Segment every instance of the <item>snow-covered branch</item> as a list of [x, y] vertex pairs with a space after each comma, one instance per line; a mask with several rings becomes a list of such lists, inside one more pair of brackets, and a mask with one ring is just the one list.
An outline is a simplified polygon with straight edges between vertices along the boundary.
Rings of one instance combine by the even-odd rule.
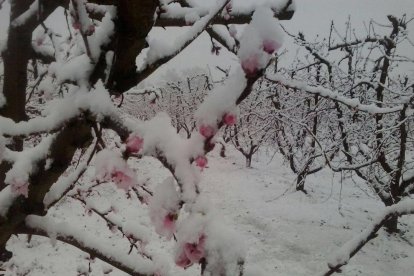
[[331, 275], [337, 272], [340, 272], [340, 268], [348, 263], [351, 258], [366, 244], [371, 240], [376, 237], [376, 233], [383, 227], [387, 220], [393, 217], [398, 216], [396, 217], [410, 214], [414, 214], [414, 199], [406, 199], [392, 206], [388, 207], [379, 215], [374, 220], [361, 234], [350, 240], [343, 245], [337, 252], [333, 254], [328, 263], [330, 270], [323, 274], [325, 276]]
[[336, 101], [345, 105], [352, 109], [373, 114], [385, 114], [398, 112], [402, 110], [404, 106], [399, 105], [392, 107], [379, 107], [374, 104], [367, 105], [362, 103], [356, 98], [348, 98], [336, 92], [326, 88], [322, 86], [312, 86], [302, 81], [292, 80], [286, 79], [285, 77], [278, 75], [271, 75], [269, 74], [265, 77], [270, 81], [275, 82], [285, 86], [285, 87], [293, 89], [297, 89], [329, 99], [333, 101]]
[[157, 270], [152, 261], [146, 258], [140, 258], [135, 255], [129, 255], [120, 248], [114, 247], [107, 243], [102, 243], [101, 240], [94, 235], [86, 234], [83, 229], [74, 227], [69, 222], [54, 222], [51, 218], [35, 216], [31, 215], [26, 218], [26, 227], [23, 227], [19, 233], [24, 234], [38, 235], [48, 237], [54, 240], [58, 240], [71, 245], [109, 264], [130, 275], [137, 276], [147, 276], [154, 275]]
[[[226, 12], [215, 18], [211, 23], [214, 24], [224, 25], [235, 24], [244, 24], [248, 22], [255, 10], [260, 7], [268, 7], [272, 9], [274, 13], [274, 16], [280, 20], [288, 20], [292, 18], [295, 6], [292, 0], [269, 0], [265, 3], [261, 3], [259, 4], [253, 3], [247, 6], [231, 5], [226, 11]], [[162, 27], [175, 26], [185, 26], [193, 23], [193, 19], [204, 17], [208, 12], [205, 8], [189, 6], [181, 6], [175, 2], [166, 6], [162, 6], [162, 11], [156, 21], [155, 24]]]

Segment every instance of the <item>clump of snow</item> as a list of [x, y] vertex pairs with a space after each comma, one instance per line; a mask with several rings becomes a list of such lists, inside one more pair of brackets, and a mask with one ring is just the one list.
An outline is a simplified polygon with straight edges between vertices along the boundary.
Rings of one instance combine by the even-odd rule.
[[126, 143], [126, 151], [130, 153], [137, 153], [142, 149], [144, 141], [138, 134], [132, 134], [127, 138]]
[[222, 121], [225, 114], [232, 113], [236, 110], [236, 102], [238, 98], [244, 89], [246, 85], [246, 79], [242, 71], [239, 68], [234, 74], [230, 76], [228, 80], [222, 85], [217, 87], [211, 92], [208, 95], [198, 109], [195, 115], [199, 126], [208, 125], [212, 127], [216, 127], [219, 122]]
[[160, 235], [164, 236], [170, 240], [176, 230], [175, 222], [176, 222], [178, 214], [180, 207], [180, 195], [178, 191], [177, 192], [177, 187], [173, 178], [169, 177], [162, 183], [158, 185], [154, 191], [153, 197], [150, 200], [148, 206], [149, 206], [150, 216], [152, 222], [155, 228], [155, 231]]
[[11, 22], [11, 26], [14, 28], [24, 25], [30, 18], [35, 16], [39, 11], [38, 12], [39, 4], [39, 0], [35, 0], [25, 12], [24, 12]]
[[101, 151], [96, 155], [95, 164], [95, 172], [97, 180], [106, 181], [113, 181], [117, 187], [126, 191], [137, 184], [136, 176], [134, 171], [128, 167], [127, 163], [121, 157], [121, 156], [112, 151], [106, 149]]
[[11, 169], [6, 173], [5, 182], [11, 186], [13, 192], [20, 195], [28, 196], [29, 182], [29, 178], [32, 173], [36, 172], [38, 168], [37, 164], [40, 160], [44, 160], [48, 155], [52, 144], [56, 136], [57, 135], [53, 134], [43, 139], [38, 145], [34, 147], [21, 152], [17, 153], [15, 157], [16, 159]]
[[240, 57], [242, 67], [247, 76], [253, 76], [267, 65], [274, 51], [277, 51], [281, 46], [283, 42], [283, 33], [279, 24], [278, 20], [274, 18], [272, 10], [268, 8], [260, 7], [254, 12], [251, 23], [245, 29], [240, 39], [240, 48], [238, 53], [239, 59]]

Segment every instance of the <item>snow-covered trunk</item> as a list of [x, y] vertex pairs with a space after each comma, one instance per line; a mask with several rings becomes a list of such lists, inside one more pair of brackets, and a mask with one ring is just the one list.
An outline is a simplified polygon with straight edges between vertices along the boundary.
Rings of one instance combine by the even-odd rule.
[[246, 162], [246, 166], [247, 168], [251, 168], [252, 155], [251, 157], [251, 155], [247, 155], [245, 156]]
[[297, 178], [296, 187], [296, 191], [301, 191], [305, 193], [306, 193], [305, 187], [305, 183], [307, 174], [303, 172], [299, 174]]
[[[3, 94], [6, 100], [6, 104], [0, 107], [0, 115], [11, 119], [18, 122], [26, 119], [25, 106], [27, 79], [27, 66], [30, 56], [31, 50], [32, 28], [25, 26], [18, 26], [15, 31], [13, 27], [9, 30], [7, 48], [2, 54], [2, 56], [4, 63], [4, 79]], [[11, 8], [10, 23], [26, 10], [30, 5], [32, 1], [28, 0], [23, 1], [15, 1]], [[0, 191], [5, 187], [4, 181], [6, 172], [10, 169], [10, 165], [3, 162], [0, 165]], [[11, 146], [13, 150], [21, 151], [23, 144], [22, 139], [15, 137]]]
[[77, 149], [85, 145], [90, 143], [92, 138], [89, 126], [83, 122], [77, 121], [69, 122], [67, 126], [57, 134], [50, 148], [50, 157], [53, 162], [50, 167], [46, 166], [46, 160], [42, 159], [34, 165], [39, 168], [37, 172], [30, 177], [30, 188], [26, 199], [22, 194], [13, 203], [3, 221], [0, 220], [0, 259], [2, 256], [6, 260], [11, 257], [5, 249], [5, 246], [11, 235], [20, 233], [25, 230], [25, 226], [24, 222], [27, 216], [31, 214], [38, 215], [45, 215], [47, 210], [44, 204], [44, 197], [51, 187], [65, 171], [70, 165], [74, 155]]
[[[392, 55], [392, 51], [395, 46], [391, 43], [385, 46], [385, 53], [382, 66], [380, 70], [380, 75], [379, 84], [376, 89], [376, 98], [378, 107], [382, 107], [384, 100], [384, 88], [388, 80], [390, 67], [390, 61], [389, 57]], [[399, 181], [403, 164], [397, 164], [397, 168], [395, 168], [394, 176], [390, 183], [390, 191], [391, 197], [383, 201], [386, 206], [390, 206], [399, 202], [400, 198], [399, 187]], [[377, 128], [376, 134], [376, 140], [378, 148], [381, 148], [384, 139], [383, 128], [381, 123], [383, 119], [383, 114], [376, 114], [375, 119]], [[381, 166], [386, 173], [392, 173], [393, 168], [389, 164], [390, 160], [388, 160], [386, 153], [382, 150], [381, 150], [378, 157], [379, 162]], [[398, 216], [393, 216], [386, 221], [384, 225], [387, 232], [392, 233], [398, 232]], [[399, 158], [406, 153], [404, 149], [400, 154]], [[406, 111], [402, 111], [403, 115]], [[391, 33], [391, 38], [393, 35]]]
[[[9, 30], [7, 48], [2, 54], [4, 65], [4, 77], [3, 94], [6, 101], [5, 105], [0, 107], [0, 115], [18, 122], [26, 119], [25, 107], [27, 78], [27, 66], [30, 55], [31, 47], [32, 29], [27, 26], [20, 26], [15, 28], [11, 27]], [[0, 218], [0, 261], [9, 259], [12, 253], [5, 249], [5, 245], [14, 231], [15, 224], [10, 224], [6, 221]], [[10, 23], [21, 14], [28, 9], [32, 1], [28, 0], [14, 1], [11, 6]], [[0, 162], [0, 191], [6, 187], [5, 181], [6, 173], [11, 167], [7, 162]], [[20, 151], [23, 149], [23, 139], [15, 137], [9, 147], [13, 150]]]
[[[147, 0], [138, 1], [134, 0], [125, 0], [123, 1], [119, 1], [118, 8], [118, 12], [119, 16], [116, 23], [117, 29], [116, 41], [122, 41], [122, 43], [117, 43], [115, 47], [115, 57], [116, 61], [112, 67], [108, 84], [109, 88], [118, 92], [126, 91], [137, 84], [136, 73], [137, 69], [135, 60], [138, 55], [147, 45], [146, 37], [153, 26], [154, 13], [159, 1]], [[124, 46], [127, 41], [128, 47]]]

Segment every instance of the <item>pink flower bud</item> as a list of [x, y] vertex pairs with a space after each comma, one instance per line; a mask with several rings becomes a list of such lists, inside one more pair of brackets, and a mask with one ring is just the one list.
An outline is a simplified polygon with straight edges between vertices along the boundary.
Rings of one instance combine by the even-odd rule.
[[81, 25], [79, 21], [76, 21], [72, 23], [72, 27], [76, 30], [80, 30], [81, 29]]
[[266, 53], [271, 54], [272, 54], [280, 48], [281, 46], [278, 42], [274, 40], [269, 40], [267, 39], [263, 41], [263, 49]]
[[171, 232], [174, 232], [175, 230], [175, 222], [177, 218], [177, 214], [173, 213], [170, 213], [166, 215], [163, 222], [163, 225], [165, 229]]
[[193, 263], [198, 263], [205, 255], [205, 248], [204, 250], [205, 244], [205, 235], [201, 235], [199, 239], [198, 243], [186, 243], [183, 248], [186, 255], [189, 260]]
[[85, 35], [89, 36], [93, 34], [95, 31], [95, 25], [91, 24], [91, 26], [90, 24], [85, 32]]
[[117, 186], [117, 187], [126, 191], [128, 191], [130, 187], [132, 187], [135, 183], [133, 178], [129, 175], [128, 175], [126, 171], [119, 170], [115, 170], [111, 175], [112, 179]]
[[24, 197], [28, 198], [29, 187], [29, 183], [27, 181], [17, 180], [19, 179], [14, 179], [11, 183], [11, 191], [15, 194], [19, 195], [23, 195]]
[[137, 135], [130, 135], [126, 141], [126, 148], [127, 152], [131, 153], [135, 153], [139, 152], [142, 148], [144, 140], [140, 137]]
[[229, 33], [231, 37], [235, 38], [237, 34], [237, 30], [235, 26], [233, 25], [232, 24], [229, 28]]
[[237, 120], [235, 115], [230, 113], [226, 113], [223, 117], [223, 120], [224, 124], [225, 124], [229, 126], [235, 125]]
[[213, 127], [209, 125], [201, 125], [199, 131], [202, 136], [206, 138], [208, 138], [212, 137], [215, 133], [215, 131]]
[[185, 252], [183, 251], [176, 259], [175, 261], [176, 265], [182, 267], [182, 268], [186, 268], [190, 266], [191, 266], [192, 262], [191, 261], [187, 256]]
[[232, 12], [232, 8], [233, 8], [232, 2], [231, 2], [227, 4], [225, 8], [228, 13], [231, 13]]
[[256, 75], [259, 70], [259, 59], [257, 55], [252, 55], [247, 58], [243, 60], [241, 64], [242, 68], [246, 75], [250, 77]]
[[204, 169], [207, 165], [208, 161], [206, 157], [202, 156], [198, 156], [195, 160], [197, 166], [201, 168], [202, 169]]
[[43, 43], [45, 38], [43, 37], [45, 36], [42, 36], [36, 39], [36, 44], [37, 46], [41, 46]]

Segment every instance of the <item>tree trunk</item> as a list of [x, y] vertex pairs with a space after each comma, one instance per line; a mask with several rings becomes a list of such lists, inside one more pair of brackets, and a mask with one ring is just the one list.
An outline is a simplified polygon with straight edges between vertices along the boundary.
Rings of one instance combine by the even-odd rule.
[[[7, 48], [2, 54], [4, 69], [4, 77], [3, 94], [6, 100], [6, 104], [0, 107], [0, 115], [4, 117], [9, 118], [16, 122], [22, 121], [26, 119], [25, 107], [27, 78], [27, 65], [30, 57], [31, 47], [32, 29], [27, 27], [18, 27], [14, 28], [10, 27], [8, 35]], [[24, 0], [20, 1], [14, 1], [11, 7], [10, 23], [21, 14], [29, 8], [32, 2], [31, 0]], [[4, 182], [6, 172], [10, 169], [10, 165], [3, 161], [0, 165], [0, 191], [6, 186]], [[16, 151], [21, 151], [23, 147], [23, 142], [21, 138], [14, 138], [9, 148]]]
[[305, 173], [300, 173], [297, 178], [296, 187], [296, 191], [300, 191], [306, 194], [307, 194], [307, 193], [304, 187], [305, 187], [305, 183], [307, 174]]
[[[393, 233], [397, 233], [399, 232], [398, 225], [398, 216], [394, 216], [390, 218], [384, 223], [384, 227], [387, 232], [391, 234]], [[398, 203], [399, 202], [395, 202], [392, 198], [390, 198], [386, 200], [383, 200], [384, 204], [388, 207]]]
[[246, 162], [246, 166], [247, 168], [251, 168], [252, 155], [245, 155]]
[[226, 156], [226, 152], [225, 154], [226, 148], [224, 143], [220, 144], [222, 145], [220, 152], [220, 156], [223, 158], [227, 157]]
[[397, 233], [399, 232], [398, 225], [398, 216], [393, 216], [384, 223], [385, 230], [389, 233], [391, 234], [393, 233]]

